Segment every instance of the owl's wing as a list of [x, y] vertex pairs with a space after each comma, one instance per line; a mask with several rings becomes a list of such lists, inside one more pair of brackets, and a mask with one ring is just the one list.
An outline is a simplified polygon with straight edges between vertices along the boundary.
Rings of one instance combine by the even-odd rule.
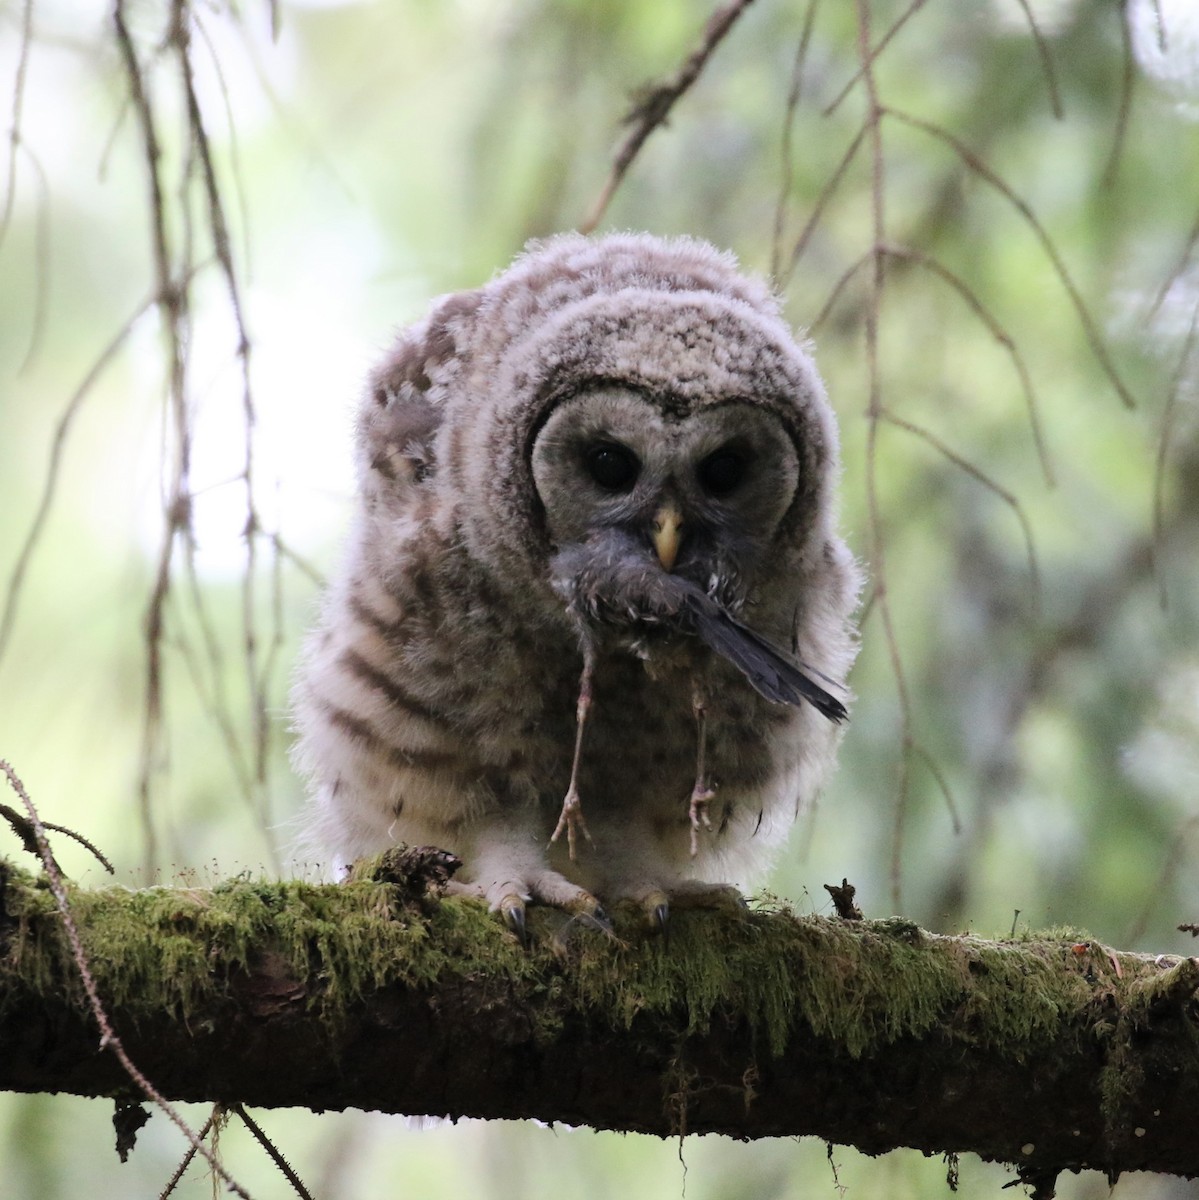
[[473, 291], [443, 297], [424, 320], [403, 333], [371, 377], [367, 394], [359, 414], [359, 439], [367, 481], [377, 482], [394, 494], [402, 494], [411, 484], [419, 484], [436, 471], [435, 438], [445, 415], [444, 394], [446, 386], [463, 368], [472, 322], [481, 301], [481, 292]]
[[845, 705], [813, 680], [807, 672], [819, 673], [810, 668], [802, 668], [765, 639], [732, 617], [698, 587], [688, 586], [685, 591], [684, 605], [691, 617], [696, 635], [711, 649], [737, 667], [756, 690], [770, 701], [797, 705], [806, 700], [831, 721], [840, 722], [848, 715]]

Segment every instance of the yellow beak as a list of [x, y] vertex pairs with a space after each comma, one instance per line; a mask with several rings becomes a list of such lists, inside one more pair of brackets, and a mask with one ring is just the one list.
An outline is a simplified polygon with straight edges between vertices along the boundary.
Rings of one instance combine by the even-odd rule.
[[671, 571], [676, 560], [681, 540], [682, 517], [672, 502], [663, 505], [656, 515], [653, 522], [653, 543], [659, 559], [666, 571]]

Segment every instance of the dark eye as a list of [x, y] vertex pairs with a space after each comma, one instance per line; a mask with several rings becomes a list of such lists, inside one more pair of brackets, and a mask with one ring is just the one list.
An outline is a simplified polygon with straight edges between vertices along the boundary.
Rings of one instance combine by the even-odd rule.
[[717, 450], [704, 459], [699, 465], [697, 471], [698, 480], [702, 488], [711, 495], [721, 497], [729, 494], [739, 486], [746, 476], [749, 464], [748, 456], [742, 452], [732, 448], [726, 447]]
[[636, 455], [626, 447], [617, 443], [601, 442], [593, 445], [586, 450], [584, 457], [585, 466], [592, 479], [604, 489], [615, 492], [626, 492], [632, 488], [639, 474], [641, 465]]

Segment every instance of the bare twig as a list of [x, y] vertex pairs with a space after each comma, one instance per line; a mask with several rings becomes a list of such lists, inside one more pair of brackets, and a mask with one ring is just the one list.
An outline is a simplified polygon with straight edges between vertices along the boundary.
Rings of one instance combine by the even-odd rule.
[[653, 131], [664, 123], [675, 103], [696, 81], [711, 55], [752, 0], [732, 0], [713, 13], [708, 22], [701, 43], [688, 57], [673, 77], [651, 89], [637, 104], [627, 119], [631, 129], [617, 151], [607, 180], [589, 214], [579, 226], [579, 232], [590, 233], [598, 226], [612, 198], [632, 163]]
[[1161, 562], [1165, 536], [1165, 509], [1166, 469], [1170, 458], [1183, 383], [1189, 376], [1189, 370], [1199, 333], [1199, 303], [1192, 310], [1187, 333], [1171, 380], [1162, 414], [1154, 466], [1152, 486], [1153, 507], [1152, 512], [1152, 539], [1154, 570], [1158, 581], [1160, 603], [1163, 609], [1167, 606], [1166, 584]]
[[24, 0], [22, 7], [20, 41], [14, 82], [9, 131], [8, 167], [6, 177], [3, 206], [0, 212], [0, 244], [2, 244], [8, 231], [15, 200], [18, 149], [21, 145], [21, 129], [25, 86], [32, 39], [33, 0]]
[[1017, 0], [1028, 24], [1040, 58], [1049, 93], [1051, 106], [1054, 116], [1059, 120], [1063, 119], [1064, 113], [1052, 58], [1049, 47], [1037, 22], [1028, 0]]
[[242, 1104], [237, 1103], [229, 1109], [241, 1119], [255, 1139], [268, 1155], [287, 1180], [301, 1200], [313, 1200], [311, 1194], [282, 1154], [261, 1128], [250, 1116]]
[[809, 0], [793, 65], [784, 116], [780, 152], [780, 188], [776, 205], [771, 254], [771, 278], [778, 281], [780, 271], [783, 235], [793, 178], [793, 161], [792, 144], [795, 118], [802, 88], [807, 52], [820, 0]]
[[48, 313], [51, 275], [50, 266], [50, 203], [49, 184], [42, 163], [29, 147], [23, 143], [22, 147], [33, 168], [37, 183], [37, 203], [35, 211], [34, 256], [36, 266], [31, 320], [27, 349], [17, 373], [23, 374], [35, 358], [41, 343]]
[[1122, 70], [1120, 96], [1113, 141], [1106, 164], [1100, 178], [1100, 186], [1107, 189], [1113, 186], [1123, 151], [1131, 112], [1133, 92], [1136, 75], [1136, 67], [1128, 21], [1127, 0], [1121, 0], [1119, 14], [1122, 49]]
[[892, 25], [876, 46], [865, 55], [859, 68], [833, 100], [822, 110], [822, 115], [826, 117], [831, 116], [852, 90], [856, 84], [864, 78], [868, 67], [872, 67], [874, 63], [910, 18], [923, 7], [926, 0], [913, 0], [909, 6]]
[[1010, 507], [1018, 520], [1024, 538], [1029, 569], [1034, 611], [1038, 608], [1041, 588], [1040, 575], [1031, 527], [1021, 505], [1016, 497], [974, 464], [948, 447], [945, 442], [932, 432], [901, 417], [884, 408], [879, 414], [881, 419], [918, 437], [934, 448], [947, 459], [996, 495]]
[[951, 818], [952, 828], [955, 835], [961, 834], [962, 825], [954, 795], [942, 770], [931, 754], [922, 746], [913, 744], [913, 753], [922, 761], [933, 777], [944, 799]]
[[98, 356], [69, 400], [55, 427], [46, 476], [38, 506], [9, 578], [5, 593], [3, 609], [0, 613], [0, 662], [4, 657], [16, 618], [26, 574], [32, 557], [43, 533], [56, 490], [67, 438], [77, 415], [97, 381], [120, 349], [138, 321], [155, 302], [154, 297], [144, 301], [124, 323]]
[[[167, 1200], [174, 1191], [196, 1154], [197, 1148], [195, 1144], [190, 1144], [176, 1170], [159, 1195], [158, 1200]], [[214, 1107], [214, 1111], [207, 1119], [197, 1135], [197, 1140], [202, 1142], [206, 1138], [213, 1127], [216, 1114], [219, 1110], [219, 1105]]]
[[1174, 267], [1163, 281], [1149, 310], [1148, 316], [1150, 320], [1159, 311], [1171, 289], [1187, 269], [1199, 240], [1199, 214], [1197, 214]]
[[113, 1029], [100, 999], [71, 909], [63, 878], [50, 850], [45, 827], [23, 783], [8, 761], [0, 758], [0, 770], [25, 807], [32, 826], [51, 892], [54, 896], [73, 957], [86, 993], [89, 1007], [101, 1033], [100, 1048], [111, 1050], [130, 1078], [150, 1101], [157, 1105], [180, 1130], [196, 1150], [204, 1156], [213, 1170], [237, 1196], [250, 1200], [248, 1193], [237, 1183], [175, 1109], [134, 1064], [125, 1051], [120, 1039]]
[[941, 141], [952, 149], [969, 169], [992, 186], [1016, 208], [1035, 235], [1070, 299], [1091, 350], [1107, 378], [1125, 406], [1131, 409], [1136, 407], [1135, 401], [1116, 370], [1109, 356], [1104, 340], [1055, 244], [1026, 201], [986, 164], [956, 137], [938, 125], [888, 107], [882, 112]]
[[878, 98], [870, 47], [870, 0], [856, 0], [858, 23], [858, 48], [868, 99], [867, 125], [871, 148], [871, 205], [873, 245], [867, 256], [872, 265], [866, 311], [865, 331], [869, 397], [867, 414], [866, 479], [867, 505], [875, 596], [899, 698], [901, 725], [901, 753], [899, 758], [892, 845], [891, 876], [891, 898], [896, 911], [901, 908], [901, 871], [902, 837], [909, 792], [909, 759], [914, 740], [912, 730], [912, 705], [900, 654], [888, 592], [886, 562], [886, 545], [878, 493], [878, 431], [884, 416], [879, 357], [879, 331], [885, 274], [885, 228], [884, 183], [885, 168], [881, 132], [883, 109]]
[[790, 280], [800, 259], [821, 219], [828, 204], [853, 161], [866, 137], [869, 128], [868, 124], [864, 124], [851, 142], [818, 196], [807, 221], [793, 247], [785, 271], [780, 279], [776, 279], [776, 285], [782, 287]]
[[149, 196], [151, 237], [156, 286], [155, 301], [162, 317], [168, 365], [167, 403], [172, 416], [170, 426], [174, 434], [172, 476], [165, 504], [166, 520], [155, 573], [155, 580], [144, 618], [146, 650], [146, 676], [139, 792], [139, 808], [145, 843], [145, 870], [149, 878], [157, 861], [157, 838], [151, 803], [151, 779], [161, 757], [160, 737], [163, 711], [162, 639], [165, 625], [165, 609], [171, 585], [170, 567], [176, 533], [191, 526], [189, 484], [191, 441], [186, 402], [186, 330], [189, 313], [187, 280], [175, 280], [167, 231], [166, 207], [160, 174], [161, 150], [147, 81], [125, 18], [126, 0], [115, 0], [113, 11], [114, 32], [130, 91], [130, 101], [140, 129]]
[[885, 248], [888, 255], [917, 263], [946, 282], [957, 292], [1007, 353], [1019, 378], [1026, 402], [1035, 445], [1047, 484], [1054, 487], [1054, 474], [1044, 436], [1031, 376], [1015, 341], [1003, 326], [984, 304], [979, 296], [966, 282], [936, 259], [919, 251], [891, 244]]

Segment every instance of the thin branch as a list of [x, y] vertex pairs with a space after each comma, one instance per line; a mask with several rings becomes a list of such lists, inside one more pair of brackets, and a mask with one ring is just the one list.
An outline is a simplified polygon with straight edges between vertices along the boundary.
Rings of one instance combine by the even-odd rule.
[[197, 1151], [203, 1155], [213, 1170], [237, 1196], [250, 1200], [249, 1194], [240, 1186], [207, 1148], [174, 1107], [141, 1072], [125, 1052], [122, 1042], [113, 1029], [99, 996], [71, 909], [63, 878], [50, 850], [45, 827], [23, 783], [8, 761], [0, 758], [0, 770], [7, 778], [9, 785], [22, 801], [32, 825], [50, 889], [54, 897], [75, 964], [80, 974], [91, 1012], [101, 1033], [100, 1049], [111, 1049], [128, 1076], [151, 1102], [157, 1105], [179, 1129]]
[[1050, 49], [1037, 22], [1028, 0], [1017, 0], [1028, 24], [1040, 58], [1049, 93], [1051, 106], [1054, 117], [1059, 120], [1063, 119], [1064, 113]]
[[18, 374], [23, 374], [36, 357], [44, 333], [49, 305], [51, 276], [50, 263], [50, 220], [51, 212], [49, 183], [44, 169], [39, 159], [28, 146], [22, 143], [22, 148], [33, 167], [37, 183], [37, 202], [35, 210], [34, 243], [35, 278], [34, 282], [32, 312], [28, 344]]
[[885, 249], [888, 255], [913, 262], [925, 268], [949, 284], [983, 323], [1009, 356], [1018, 375], [1025, 398], [1037, 453], [1047, 484], [1052, 488], [1055, 484], [1054, 473], [1044, 436], [1031, 376], [1014, 339], [984, 304], [979, 296], [966, 282], [936, 259], [920, 251], [890, 243]]
[[872, 247], [842, 272], [829, 291], [824, 304], [808, 327], [810, 333], [815, 333], [831, 315], [841, 294], [854, 276], [869, 262], [875, 258], [875, 251]]
[[1100, 187], [1107, 190], [1114, 185], [1126, 138], [1130, 118], [1136, 69], [1127, 9], [1127, 0], [1120, 0], [1120, 21], [1122, 52], [1122, 73], [1119, 104], [1113, 140], [1106, 164], [1100, 178]]
[[1155, 574], [1158, 580], [1160, 604], [1164, 610], [1167, 605], [1167, 590], [1161, 561], [1165, 537], [1165, 507], [1166, 471], [1172, 447], [1183, 381], [1189, 376], [1188, 367], [1192, 360], [1199, 334], [1199, 303], [1193, 307], [1186, 336], [1171, 380], [1162, 414], [1152, 481], [1152, 554]]
[[240, 1118], [258, 1143], [263, 1148], [298, 1196], [303, 1200], [313, 1200], [312, 1196], [286, 1159], [257, 1123], [252, 1119], [241, 1103], [231, 1105], [230, 1110]]
[[1199, 214], [1197, 214], [1193, 222], [1182, 250], [1174, 267], [1162, 283], [1149, 310], [1148, 319], [1152, 319], [1161, 308], [1171, 289], [1187, 269], [1199, 240]]
[[924, 132], [948, 145], [971, 171], [990, 184], [1017, 209], [1037, 238], [1071, 301], [1090, 347], [1102, 370], [1125, 406], [1130, 409], [1136, 408], [1136, 402], [1119, 376], [1111, 360], [1102, 337], [1056, 246], [1026, 201], [999, 176], [956, 137], [939, 126], [889, 107], [882, 110], [883, 114]]
[[920, 745], [914, 744], [912, 748], [913, 752], [921, 760], [932, 775], [945, 800], [951, 819], [953, 833], [957, 835], [961, 833], [962, 827], [957, 805], [951, 788], [940, 767], [929, 751]]
[[770, 276], [777, 281], [780, 272], [783, 234], [793, 181], [793, 151], [792, 146], [795, 118], [802, 88], [807, 52], [820, 0], [809, 0], [794, 63], [785, 107], [780, 150], [780, 186], [776, 204], [772, 242]]
[[[242, 635], [245, 677], [249, 690], [254, 736], [255, 781], [261, 786], [265, 784], [270, 732], [267, 704], [268, 677], [259, 670], [255, 593], [257, 570], [257, 540], [262, 528], [254, 497], [254, 432], [256, 416], [250, 377], [251, 342], [246, 325], [240, 287], [234, 263], [228, 225], [209, 140], [196, 92], [190, 56], [186, 5], [183, 0], [177, 0], [174, 41], [186, 103], [191, 137], [201, 168], [211, 233], [238, 336], [237, 353], [241, 367], [244, 450], [241, 477], [245, 493], [246, 516], [243, 534], [246, 558], [242, 581]], [[269, 813], [260, 811], [265, 825], [269, 823]]]
[[3, 206], [0, 212], [0, 246], [4, 241], [8, 231], [15, 202], [18, 148], [22, 144], [21, 131], [25, 87], [32, 37], [33, 0], [24, 0], [22, 7], [20, 39], [17, 66], [15, 74], [8, 140], [9, 144], [7, 170]]
[[618, 187], [649, 136], [664, 123], [675, 103], [695, 83], [711, 55], [752, 0], [733, 0], [716, 10], [709, 19], [701, 43], [689, 56], [671, 79], [652, 88], [637, 104], [626, 120], [632, 127], [617, 151], [607, 180], [589, 214], [579, 226], [579, 232], [590, 233], [597, 227]]
[[162, 317], [168, 364], [167, 402], [175, 438], [172, 475], [164, 505], [166, 518], [153, 587], [144, 618], [146, 653], [145, 698], [139, 783], [139, 809], [145, 843], [146, 876], [151, 877], [157, 858], [157, 840], [150, 800], [152, 775], [159, 761], [163, 706], [162, 639], [171, 580], [170, 568], [176, 532], [189, 526], [191, 510], [189, 492], [191, 441], [186, 404], [186, 366], [185, 337], [188, 314], [188, 280], [175, 282], [167, 232], [166, 209], [160, 176], [161, 148], [146, 80], [125, 17], [125, 0], [115, 0], [113, 11], [114, 30], [129, 87], [130, 102], [139, 123], [149, 196], [151, 237], [156, 287], [156, 301]]
[[951, 449], [936, 435], [923, 427], [902, 418], [887, 409], [883, 409], [879, 416], [889, 423], [910, 433], [927, 443], [960, 469], [976, 480], [1006, 503], [1012, 510], [1018, 521], [1024, 538], [1029, 569], [1034, 612], [1039, 608], [1041, 589], [1040, 574], [1031, 526], [1017, 497], [1006, 489], [971, 462]]
[[875, 47], [863, 56], [860, 54], [862, 64], [833, 100], [824, 109], [821, 115], [825, 117], [831, 116], [852, 90], [857, 83], [866, 77], [867, 68], [872, 68], [874, 63], [906, 23], [924, 4], [927, 0], [914, 0], [894, 23]]
[[156, 297], [151, 297], [140, 304], [98, 356], [69, 400], [55, 427], [46, 476], [38, 506], [9, 578], [6, 589], [3, 609], [0, 613], [0, 662], [4, 657], [15, 622], [27, 571], [46, 524], [56, 490], [67, 438], [77, 415], [98, 380], [124, 343], [138, 321], [156, 301]]
[[868, 98], [867, 126], [871, 145], [871, 204], [873, 245], [867, 256], [872, 263], [865, 323], [866, 352], [869, 387], [866, 463], [867, 506], [876, 600], [899, 699], [901, 723], [901, 752], [899, 757], [891, 858], [891, 899], [897, 911], [901, 906], [901, 871], [902, 837], [909, 793], [909, 757], [914, 740], [912, 730], [912, 706], [901, 659], [888, 591], [886, 564], [886, 548], [878, 491], [878, 433], [883, 414], [879, 352], [879, 330], [885, 273], [884, 159], [881, 134], [882, 107], [879, 102], [870, 49], [870, 0], [856, 0], [858, 23], [858, 47]]
[[776, 286], [783, 287], [791, 279], [799, 261], [821, 219], [828, 204], [857, 154], [869, 130], [869, 124], [863, 124], [853, 139], [819, 194], [807, 221], [795, 243], [789, 258], [787, 268], [781, 279], [776, 281]]
[[[174, 1173], [159, 1195], [158, 1200], [167, 1200], [174, 1191], [195, 1156], [198, 1148], [192, 1143], [188, 1148]], [[213, 1114], [208, 1117], [197, 1135], [197, 1140], [202, 1142], [213, 1127], [215, 1119], [215, 1115], [220, 1109], [220, 1105], [215, 1105]]]

